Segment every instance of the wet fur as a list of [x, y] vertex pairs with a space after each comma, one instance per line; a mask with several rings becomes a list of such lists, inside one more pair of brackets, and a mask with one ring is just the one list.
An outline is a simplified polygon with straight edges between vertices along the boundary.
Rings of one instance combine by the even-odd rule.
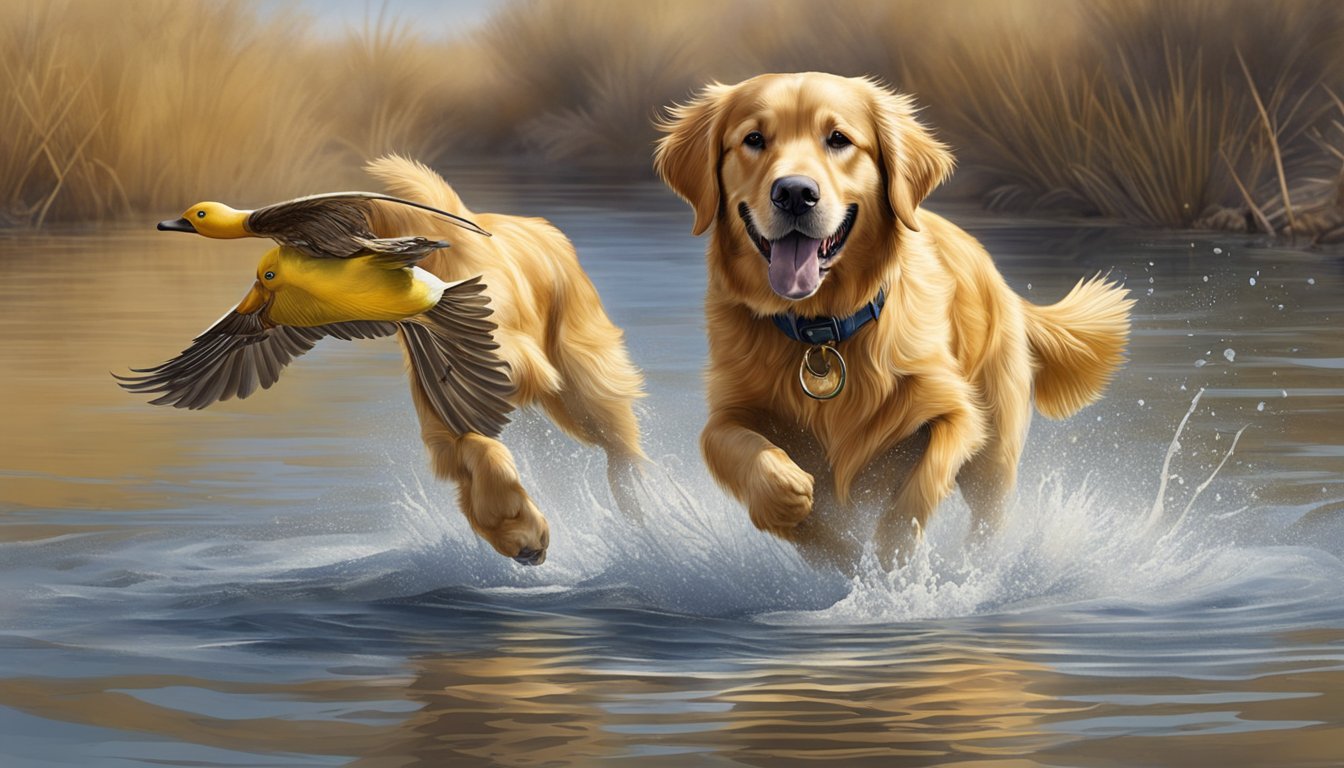
[[[882, 489], [876, 541], [883, 564], [892, 568], [898, 552], [907, 554], [932, 512], [958, 483], [979, 520], [992, 525], [1014, 483], [1033, 404], [1047, 417], [1062, 418], [1098, 399], [1124, 358], [1131, 302], [1122, 288], [1101, 279], [1084, 282], [1059, 303], [1045, 308], [1029, 304], [1012, 292], [981, 245], [962, 229], [917, 205], [953, 170], [953, 156], [916, 120], [911, 100], [868, 80], [811, 73], [757, 77], [735, 86], [711, 85], [690, 103], [673, 108], [654, 157], [657, 173], [695, 209], [694, 233], [708, 232], [706, 317], [710, 354], [707, 383], [710, 414], [701, 441], [704, 458], [716, 479], [746, 505], [756, 527], [798, 542], [804, 553], [826, 562], [854, 563], [866, 537], [847, 511], [857, 487]], [[755, 215], [768, 210], [771, 181], [791, 174], [805, 174], [821, 184], [821, 205], [859, 203], [859, 216], [847, 244], [814, 295], [793, 303], [769, 287], [765, 262], [735, 211], [744, 201]], [[768, 316], [791, 311], [800, 316], [847, 316], [873, 298], [882, 285], [889, 295], [881, 319], [838, 346], [848, 363], [849, 383], [837, 399], [821, 403], [804, 396], [796, 378], [803, 345], [782, 335]], [[743, 134], [762, 129], [770, 138], [766, 149], [754, 154], [742, 148]], [[827, 149], [824, 139], [838, 128], [853, 140], [852, 152]]]
[[[562, 233], [543, 219], [469, 211], [451, 187], [437, 174], [420, 163], [390, 155], [371, 162], [366, 168], [391, 194], [429, 205], [475, 221], [494, 236], [488, 238], [462, 229], [433, 214], [403, 206], [375, 203], [374, 230], [379, 237], [421, 235], [449, 241], [452, 247], [433, 253], [418, 264], [447, 282], [482, 274], [491, 304], [501, 356], [509, 363], [516, 407], [539, 405], [559, 427], [576, 439], [605, 449], [613, 493], [623, 510], [635, 514], [630, 484], [637, 462], [643, 459], [633, 402], [643, 396], [643, 377], [627, 355], [622, 331], [607, 318], [595, 288], [581, 268], [573, 246]], [[547, 522], [522, 485], [510, 452], [500, 441], [475, 434], [456, 435], [437, 418], [414, 374], [410, 386], [435, 474], [458, 483], [460, 506], [475, 530], [502, 554], [512, 557], [545, 551], [550, 541]]]

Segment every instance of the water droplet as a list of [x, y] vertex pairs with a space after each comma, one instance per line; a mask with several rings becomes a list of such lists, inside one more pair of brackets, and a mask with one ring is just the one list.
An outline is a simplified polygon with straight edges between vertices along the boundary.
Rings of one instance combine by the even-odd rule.
[[1257, 407], [1257, 411], [1262, 412], [1264, 411], [1265, 407], [1265, 403], [1266, 402], [1262, 401], [1258, 403]]
[[1209, 280], [1209, 276], [1205, 275], [1204, 277], [1203, 275], [1203, 282], [1206, 282], [1206, 284]]
[[1216, 255], [1220, 255], [1224, 252], [1223, 251], [1220, 247], [1215, 247], [1212, 252]]
[[1316, 281], [1315, 280], [1314, 278], [1308, 278], [1307, 281], [1308, 285], [1314, 285]]
[[1027, 290], [1032, 290], [1032, 283], [1028, 282], [1026, 288], [1027, 286]]
[[1288, 396], [1286, 389], [1280, 391], [1283, 398], [1287, 398]]
[[1145, 400], [1143, 399], [1138, 399], [1137, 403], [1140, 407], [1145, 405]]
[[1204, 367], [1207, 363], [1207, 361], [1203, 359], [1199, 359], [1194, 362], [1194, 367], [1199, 368]]
[[1249, 279], [1249, 285], [1254, 286], [1256, 285], [1256, 278], [1253, 277]]
[[1225, 359], [1231, 362], [1235, 361], [1236, 354], [1234, 350], [1230, 348], [1223, 350], [1223, 355]]

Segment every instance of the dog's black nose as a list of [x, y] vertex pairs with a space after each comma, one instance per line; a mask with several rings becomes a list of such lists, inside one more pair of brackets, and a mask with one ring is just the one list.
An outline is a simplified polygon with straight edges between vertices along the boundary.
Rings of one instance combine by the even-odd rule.
[[819, 200], [819, 188], [816, 181], [806, 176], [795, 175], [778, 178], [771, 186], [771, 200], [776, 207], [795, 216], [800, 216], [810, 211]]

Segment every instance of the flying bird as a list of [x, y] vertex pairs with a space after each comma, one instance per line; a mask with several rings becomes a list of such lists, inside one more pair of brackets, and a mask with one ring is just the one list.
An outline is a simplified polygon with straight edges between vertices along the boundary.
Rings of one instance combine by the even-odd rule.
[[368, 252], [411, 256], [448, 246], [447, 242], [420, 237], [379, 238], [373, 231], [371, 217], [378, 202], [409, 206], [434, 213], [455, 225], [486, 236], [491, 234], [469, 219], [419, 203], [378, 193], [353, 191], [318, 194], [273, 204], [254, 210], [238, 210], [219, 202], [201, 202], [188, 208], [180, 218], [159, 222], [157, 229], [164, 231], [192, 232], [213, 238], [226, 239], [249, 237], [265, 237], [316, 258], [352, 258]]
[[496, 328], [480, 276], [448, 284], [414, 264], [425, 256], [372, 252], [341, 259], [309, 257], [295, 247], [281, 246], [268, 251], [258, 265], [255, 283], [239, 305], [202, 333], [177, 357], [153, 368], [132, 369], [132, 376], [114, 375], [127, 391], [160, 395], [150, 403], [197, 410], [233, 397], [244, 398], [275, 383], [283, 368], [326, 336], [346, 340], [391, 336], [400, 333], [419, 381], [442, 421], [459, 434], [471, 432], [494, 437], [508, 421], [512, 390], [507, 363], [500, 358], [492, 334]]

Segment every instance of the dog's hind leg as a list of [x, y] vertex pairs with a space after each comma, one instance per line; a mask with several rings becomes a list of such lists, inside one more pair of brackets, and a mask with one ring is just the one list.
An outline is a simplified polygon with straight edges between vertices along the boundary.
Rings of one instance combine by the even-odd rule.
[[614, 499], [623, 513], [635, 519], [643, 517], [636, 493], [641, 477], [640, 466], [645, 457], [640, 446], [640, 431], [633, 405], [643, 394], [643, 376], [631, 361], [623, 341], [623, 334], [605, 315], [595, 292], [589, 284], [578, 288], [584, 295], [572, 296], [552, 320], [546, 352], [549, 360], [559, 372], [561, 383], [558, 391], [539, 393], [539, 402], [558, 426], [577, 439], [600, 447], [606, 452], [608, 482]]
[[974, 404], [969, 387], [959, 379], [945, 376], [908, 379], [906, 387], [910, 400], [920, 404], [920, 410], [906, 412], [904, 416], [910, 425], [928, 425], [928, 444], [909, 476], [881, 516], [876, 533], [876, 549], [882, 566], [889, 571], [897, 565], [898, 553], [902, 560], [908, 558], [934, 510], [951, 491], [961, 469], [982, 447], [988, 435], [983, 412]]
[[1020, 445], [1014, 450], [995, 438], [984, 448], [963, 466], [957, 477], [957, 483], [972, 514], [971, 533], [973, 538], [979, 539], [993, 535], [1001, 525], [1005, 502], [1015, 485]]
[[1028, 362], [1023, 354], [1019, 360], [1009, 361], [1021, 363], [1021, 375], [1005, 375], [993, 380], [982, 392], [990, 432], [987, 442], [962, 468], [957, 477], [957, 482], [972, 513], [972, 537], [986, 537], [995, 533], [1001, 524], [1005, 503], [1016, 484], [1018, 467], [1031, 419], [1031, 392], [1027, 382]]
[[454, 480], [458, 487], [459, 506], [476, 532], [502, 554], [529, 566], [544, 563], [549, 542], [548, 523], [521, 484], [512, 455], [502, 443], [495, 439], [472, 433], [457, 435], [442, 422], [423, 389], [417, 376], [411, 375], [412, 398], [420, 421], [422, 438], [429, 452], [433, 469], [438, 478]]

